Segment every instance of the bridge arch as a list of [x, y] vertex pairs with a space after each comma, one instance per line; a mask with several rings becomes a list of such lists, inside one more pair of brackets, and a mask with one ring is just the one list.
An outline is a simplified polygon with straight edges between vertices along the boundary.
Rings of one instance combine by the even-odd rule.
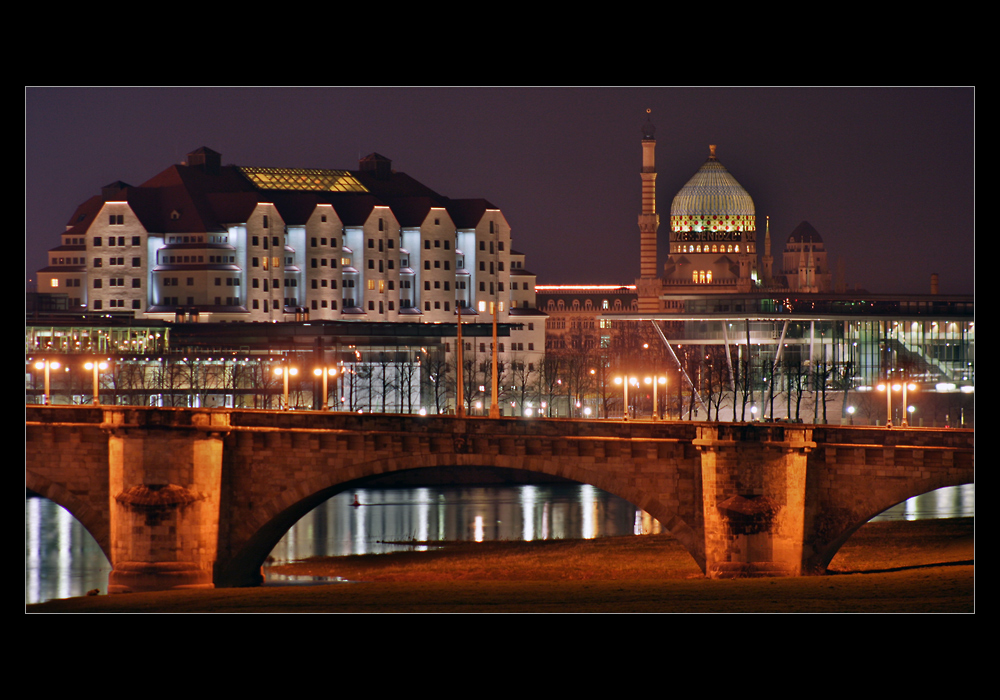
[[[248, 515], [244, 530], [248, 535], [240, 542], [231, 541], [234, 546], [231, 557], [216, 568], [216, 586], [253, 586], [261, 583], [261, 569], [267, 557], [292, 526], [317, 506], [341, 492], [355, 488], [371, 478], [391, 473], [432, 468], [479, 467], [506, 470], [528, 471], [552, 476], [542, 457], [481, 454], [438, 453], [380, 459], [354, 465], [347, 479], [344, 470], [335, 470], [314, 476], [256, 506]], [[559, 471], [559, 476], [572, 482], [591, 485], [626, 501], [650, 514], [688, 551], [703, 571], [705, 564], [704, 541], [690, 524], [658, 499], [650, 497], [639, 488], [609, 474], [569, 466]]]
[[73, 516], [97, 543], [106, 558], [110, 561], [110, 545], [111, 541], [109, 520], [105, 512], [101, 512], [90, 503], [72, 493], [65, 485], [54, 483], [45, 477], [30, 470], [25, 471], [25, 485], [27, 490], [35, 493], [53, 502], [63, 508]]
[[960, 486], [974, 483], [972, 479], [939, 476], [931, 479], [918, 490], [914, 489], [912, 483], [901, 484], [899, 488], [894, 490], [894, 495], [885, 495], [870, 502], [858, 512], [851, 512], [844, 508], [826, 508], [823, 521], [816, 524], [817, 545], [807, 568], [815, 572], [825, 572], [839, 551], [859, 529], [883, 512], [908, 500], [949, 486]]

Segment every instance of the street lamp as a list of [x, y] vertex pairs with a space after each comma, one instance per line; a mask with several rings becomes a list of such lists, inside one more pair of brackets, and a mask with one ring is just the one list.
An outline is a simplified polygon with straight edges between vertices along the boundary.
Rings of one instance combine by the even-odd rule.
[[887, 398], [887, 421], [886, 428], [892, 428], [891, 391], [902, 391], [903, 413], [901, 427], [909, 427], [906, 416], [907, 412], [907, 390], [916, 390], [916, 384], [906, 382], [891, 384], [888, 382], [881, 384], [877, 387], [879, 391], [885, 391]]
[[275, 370], [275, 374], [283, 377], [284, 390], [281, 410], [289, 410], [289, 375], [295, 376], [299, 371], [293, 367], [277, 367]]
[[[317, 376], [322, 377], [322, 410], [324, 411], [328, 410], [328, 377], [336, 377], [337, 373], [337, 369], [334, 367], [322, 367], [314, 369], [314, 375]], [[286, 390], [286, 400], [287, 398], [287, 388]]]
[[623, 376], [625, 377], [614, 377], [615, 384], [624, 384], [624, 401], [623, 420], [628, 421], [629, 417], [628, 387], [630, 383], [638, 388], [639, 384], [637, 377]]
[[46, 360], [42, 360], [35, 364], [35, 369], [44, 369], [44, 387], [43, 404], [47, 405], [51, 402], [50, 391], [50, 369], [59, 369], [60, 365], [59, 362]]
[[902, 385], [902, 406], [903, 410], [902, 417], [902, 427], [908, 427], [907, 415], [908, 411], [912, 413], [914, 406], [907, 406], [907, 390], [911, 391], [916, 390], [916, 384], [905, 382]]
[[652, 419], [655, 421], [659, 420], [658, 407], [657, 384], [663, 384], [666, 391], [667, 380], [666, 376], [655, 376], [651, 377], [645, 377], [645, 384], [652, 384], [653, 388], [653, 406]]
[[108, 362], [100, 362], [96, 361], [86, 363], [84, 368], [93, 370], [93, 405], [99, 405], [99, 371], [104, 370], [108, 368]]

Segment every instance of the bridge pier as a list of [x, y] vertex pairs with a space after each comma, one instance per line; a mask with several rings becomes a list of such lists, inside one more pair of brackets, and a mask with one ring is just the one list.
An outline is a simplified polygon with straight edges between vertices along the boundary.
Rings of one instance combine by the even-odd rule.
[[186, 588], [213, 588], [213, 566], [217, 556], [221, 489], [223, 436], [229, 429], [229, 416], [226, 412], [134, 409], [112, 407], [104, 410], [103, 429], [109, 433], [110, 543], [112, 571], [109, 576], [109, 593], [118, 593]]
[[705, 574], [712, 578], [725, 578], [767, 576], [797, 576], [801, 574], [804, 538], [807, 454], [816, 445], [811, 440], [811, 430], [741, 424], [710, 424], [698, 427], [698, 437], [692, 442], [701, 452], [703, 506], [705, 541]]

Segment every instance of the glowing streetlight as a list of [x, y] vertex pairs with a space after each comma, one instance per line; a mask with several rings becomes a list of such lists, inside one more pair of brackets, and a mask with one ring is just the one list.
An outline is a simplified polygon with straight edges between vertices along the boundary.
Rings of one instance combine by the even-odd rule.
[[625, 375], [624, 377], [615, 377], [613, 381], [617, 384], [622, 384], [624, 387], [624, 401], [623, 420], [626, 421], [629, 419], [629, 414], [628, 391], [629, 384], [638, 387], [639, 383], [637, 378]]
[[50, 369], [59, 369], [60, 365], [59, 362], [54, 361], [42, 360], [35, 364], [35, 369], [44, 369], [44, 385], [43, 404], [47, 405], [51, 402], [50, 391]]
[[878, 385], [878, 391], [886, 391], [887, 401], [887, 420], [886, 427], [891, 429], [892, 425], [891, 392], [893, 391], [902, 392], [903, 414], [901, 427], [908, 427], [907, 416], [907, 390], [916, 390], [916, 384], [906, 382], [890, 384], [887, 382]]
[[903, 410], [902, 419], [902, 427], [908, 427], [907, 414], [909, 410], [911, 414], [915, 407], [911, 406], [907, 407], [907, 390], [911, 391], [916, 390], [916, 384], [905, 382], [902, 385], [902, 406]]
[[99, 371], [104, 370], [108, 368], [108, 362], [102, 362], [94, 361], [85, 363], [85, 368], [89, 370], [93, 370], [93, 405], [99, 405]]
[[284, 390], [281, 410], [289, 410], [289, 375], [295, 376], [299, 371], [293, 367], [277, 367], [275, 370], [275, 374], [283, 377]]
[[654, 421], [659, 420], [658, 412], [658, 408], [657, 385], [664, 385], [664, 389], [666, 390], [667, 379], [666, 376], [654, 376], [652, 377], [645, 377], [645, 384], [652, 384], [653, 388], [653, 407], [652, 418]]
[[[322, 367], [314, 369], [313, 374], [322, 378], [322, 410], [329, 410], [328, 403], [328, 377], [336, 377], [337, 373], [336, 367]], [[287, 397], [287, 388], [286, 390], [286, 399]]]

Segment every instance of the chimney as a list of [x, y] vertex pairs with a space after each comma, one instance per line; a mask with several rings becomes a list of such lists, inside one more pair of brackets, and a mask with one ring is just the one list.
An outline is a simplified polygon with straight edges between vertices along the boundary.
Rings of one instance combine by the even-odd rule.
[[389, 180], [392, 174], [391, 160], [377, 153], [372, 153], [360, 160], [359, 165], [360, 171], [371, 174], [375, 178], [381, 180]]
[[939, 292], [939, 277], [938, 273], [931, 273], [931, 289], [930, 293], [933, 295], [937, 295]]
[[188, 154], [187, 166], [196, 167], [209, 174], [219, 174], [221, 167], [221, 154], [218, 153], [206, 147], [202, 147]]

